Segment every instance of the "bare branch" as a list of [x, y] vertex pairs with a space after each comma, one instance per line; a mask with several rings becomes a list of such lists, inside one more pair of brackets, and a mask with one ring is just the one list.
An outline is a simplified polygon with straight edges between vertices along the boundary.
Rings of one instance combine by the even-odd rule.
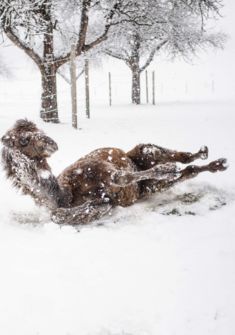
[[[59, 69], [58, 68], [57, 73], [69, 84], [71, 84], [71, 80]], [[77, 80], [78, 80], [84, 72], [84, 69], [83, 69], [77, 74], [76, 79]]]
[[150, 64], [152, 61], [157, 51], [158, 51], [165, 45], [166, 45], [168, 41], [166, 40], [164, 41], [163, 41], [154, 48], [153, 49], [150, 53], [150, 54], [145, 63], [140, 69], [140, 72], [144, 71]]
[[[91, 0], [83, 0], [81, 20], [80, 29], [78, 41], [76, 49], [76, 56], [80, 56], [82, 52], [86, 52], [98, 45], [102, 42], [106, 40], [111, 26], [112, 26], [112, 20], [117, 11], [121, 5], [121, 4], [120, 0], [117, 0], [112, 9], [111, 9], [106, 17], [106, 22], [103, 33], [95, 40], [89, 44], [86, 45], [85, 43], [87, 32], [89, 21], [88, 13], [91, 2]], [[55, 62], [56, 64], [57, 69], [68, 61], [70, 57], [70, 52], [68, 52], [65, 56], [57, 58]]]
[[78, 42], [76, 48], [76, 55], [80, 55], [84, 47], [86, 39], [87, 32], [89, 21], [88, 13], [91, 2], [91, 0], [83, 0], [82, 4], [82, 8], [81, 19], [79, 35]]
[[128, 61], [128, 57], [127, 59], [124, 55], [117, 53], [117, 52], [106, 49], [104, 52], [106, 53], [104, 54], [108, 54], [107, 55], [120, 60], [127, 61]]
[[5, 33], [11, 42], [12, 42], [26, 53], [37, 65], [41, 70], [42, 61], [41, 57], [31, 48], [26, 45], [13, 31], [9, 26], [5, 29]]
[[88, 51], [99, 44], [107, 39], [109, 30], [112, 26], [112, 20], [117, 11], [119, 10], [121, 5], [121, 1], [119, 0], [117, 0], [113, 7], [110, 11], [106, 17], [106, 22], [103, 34], [102, 34], [95, 40], [89, 44], [88, 45], [84, 45], [84, 51]]

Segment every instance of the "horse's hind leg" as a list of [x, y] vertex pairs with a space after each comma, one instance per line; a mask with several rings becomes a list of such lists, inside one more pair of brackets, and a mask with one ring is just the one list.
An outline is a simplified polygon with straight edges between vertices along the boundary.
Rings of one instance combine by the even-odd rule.
[[214, 173], [218, 171], [223, 171], [227, 169], [227, 159], [221, 158], [206, 165], [200, 166], [194, 165], [190, 165], [183, 169], [176, 172], [172, 172], [172, 176], [169, 172], [166, 178], [162, 178], [159, 180], [154, 179], [142, 181], [140, 184], [141, 193], [141, 197], [145, 197], [145, 196], [156, 192], [160, 192], [168, 189], [178, 183], [196, 177], [199, 173], [208, 171]]
[[161, 164], [169, 162], [180, 162], [186, 164], [190, 163], [197, 159], [207, 159], [208, 155], [208, 148], [204, 145], [199, 151], [195, 153], [185, 152], [181, 152], [168, 149], [156, 145], [150, 144], [140, 144], [127, 153], [127, 155], [135, 164], [140, 170], [145, 170], [150, 168], [157, 164]]

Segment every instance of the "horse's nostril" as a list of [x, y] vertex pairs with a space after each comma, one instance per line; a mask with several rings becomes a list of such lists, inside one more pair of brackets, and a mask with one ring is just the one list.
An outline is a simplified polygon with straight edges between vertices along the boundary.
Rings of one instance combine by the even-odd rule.
[[53, 141], [52, 140], [49, 144], [49, 145], [52, 149], [56, 151], [57, 149], [58, 151], [58, 145]]
[[49, 137], [44, 137], [44, 139], [43, 139], [45, 144], [48, 146], [49, 146], [55, 150], [59, 149], [58, 148], [58, 147], [55, 141], [53, 140]]
[[55, 142], [54, 145], [55, 150], [58, 150], [58, 146]]

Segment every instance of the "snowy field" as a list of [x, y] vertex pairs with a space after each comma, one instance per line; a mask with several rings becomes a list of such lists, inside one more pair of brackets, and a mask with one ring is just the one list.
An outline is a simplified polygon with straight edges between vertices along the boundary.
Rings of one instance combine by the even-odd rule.
[[[46, 133], [57, 141], [60, 150], [49, 159], [52, 169], [56, 175], [66, 166], [95, 148], [105, 146], [114, 146], [128, 150], [138, 143], [153, 143], [170, 148], [187, 151], [197, 151], [201, 145], [208, 144], [210, 161], [222, 157], [228, 158], [230, 166], [226, 172], [214, 174], [205, 173], [162, 194], [156, 195], [147, 201], [125, 208], [116, 208], [110, 217], [106, 217], [95, 224], [77, 229], [70, 227], [60, 227], [51, 222], [47, 213], [36, 207], [31, 199], [16, 192], [0, 170], [0, 334], [7, 335], [207, 335], [235, 335], [235, 227], [234, 223], [235, 209], [235, 134], [234, 130], [235, 116], [234, 112], [235, 102], [228, 100], [216, 100], [216, 96], [202, 101], [168, 102], [163, 99], [155, 106], [148, 105], [134, 106], [115, 102], [111, 109], [107, 104], [107, 96], [103, 93], [106, 82], [99, 86], [98, 78], [92, 92], [92, 119], [87, 121], [82, 114], [79, 118], [79, 131], [70, 127], [68, 86], [59, 79], [59, 103], [61, 124], [55, 125], [42, 123], [38, 117], [40, 87], [39, 78], [32, 67], [28, 66], [28, 72], [21, 71], [13, 80], [0, 80], [0, 136], [19, 118], [26, 117], [36, 122]], [[123, 101], [129, 87], [121, 82]], [[82, 97], [79, 103], [80, 113], [84, 110]], [[120, 93], [120, 85], [114, 91]]]

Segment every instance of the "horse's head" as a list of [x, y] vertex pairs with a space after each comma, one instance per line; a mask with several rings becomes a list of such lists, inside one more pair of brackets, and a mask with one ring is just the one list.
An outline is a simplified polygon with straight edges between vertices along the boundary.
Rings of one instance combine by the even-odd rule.
[[32, 159], [39, 158], [43, 158], [50, 157], [58, 148], [56, 142], [49, 137], [45, 135], [43, 131], [39, 130], [34, 123], [27, 120], [22, 119], [17, 121], [12, 129], [8, 130], [1, 140], [3, 145], [14, 150], [18, 150], [25, 155]]

